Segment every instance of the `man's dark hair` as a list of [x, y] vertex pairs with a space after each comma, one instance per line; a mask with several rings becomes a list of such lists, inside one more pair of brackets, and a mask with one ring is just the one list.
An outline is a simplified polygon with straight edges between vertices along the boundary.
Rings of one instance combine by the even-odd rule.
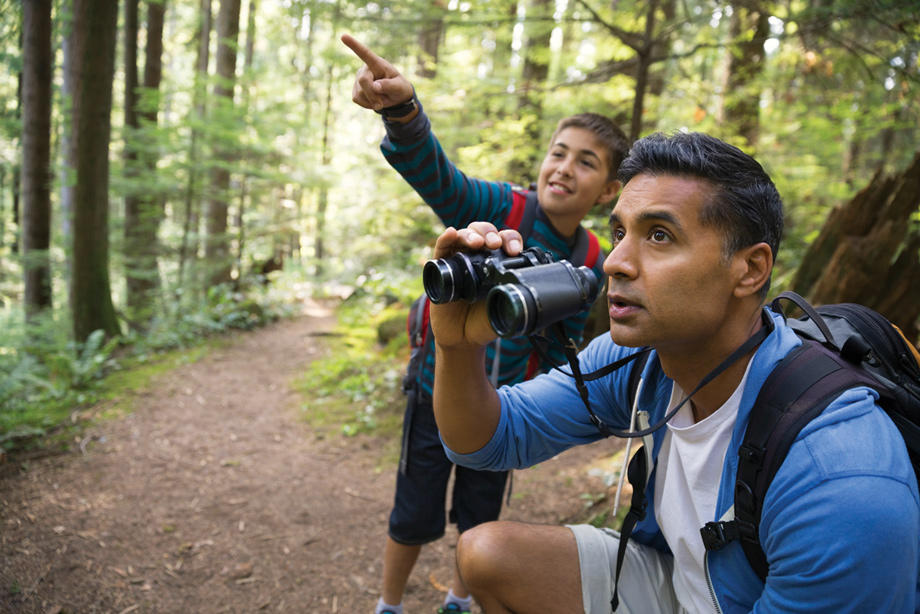
[[783, 231], [783, 207], [781, 198], [772, 180], [756, 160], [736, 147], [706, 134], [677, 132], [671, 135], [656, 133], [636, 141], [619, 167], [618, 178], [625, 184], [635, 176], [641, 174], [660, 174], [696, 177], [706, 180], [715, 188], [711, 199], [701, 213], [701, 223], [713, 225], [723, 232], [725, 253], [729, 255], [742, 248], [761, 242], [769, 244], [775, 262]]
[[588, 112], [574, 115], [564, 118], [559, 122], [550, 140], [550, 145], [555, 142], [556, 137], [562, 130], [572, 127], [581, 128], [592, 132], [599, 140], [607, 153], [609, 166], [607, 180], [612, 181], [616, 179], [619, 166], [629, 150], [629, 140], [620, 128], [609, 118], [603, 115]]

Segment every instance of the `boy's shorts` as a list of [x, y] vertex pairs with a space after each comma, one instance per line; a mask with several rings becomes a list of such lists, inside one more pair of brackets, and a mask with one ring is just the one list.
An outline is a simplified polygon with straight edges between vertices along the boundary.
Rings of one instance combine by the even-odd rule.
[[[678, 602], [672, 586], [673, 557], [647, 546], [630, 541], [627, 546], [618, 586], [619, 606], [616, 614], [685, 614]], [[619, 542], [619, 532], [613, 530], [586, 525], [566, 525], [574, 533], [578, 550], [582, 587], [582, 595], [586, 614], [610, 614]]]
[[[403, 445], [400, 469], [397, 475], [394, 505], [389, 518], [389, 536], [398, 543], [408, 545], [421, 545], [442, 537], [446, 528], [445, 507], [448, 483], [453, 463], [446, 457], [435, 422], [431, 400], [426, 397], [415, 403], [415, 391], [410, 391], [403, 426]], [[455, 469], [450, 521], [455, 523], [461, 533], [481, 523], [498, 519], [500, 513], [507, 472], [477, 471], [457, 465]]]

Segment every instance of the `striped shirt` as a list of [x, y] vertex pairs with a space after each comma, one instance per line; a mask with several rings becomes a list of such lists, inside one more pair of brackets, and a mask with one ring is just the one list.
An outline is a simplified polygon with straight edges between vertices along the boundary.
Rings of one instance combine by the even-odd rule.
[[[440, 144], [432, 132], [429, 119], [418, 102], [419, 114], [408, 123], [384, 122], [387, 133], [380, 146], [386, 159], [433, 210], [445, 225], [462, 228], [475, 221], [488, 221], [501, 228], [512, 207], [514, 188], [511, 183], [486, 181], [468, 177], [448, 160]], [[498, 385], [519, 383], [525, 379], [533, 349], [526, 336], [510, 339], [500, 339]], [[538, 204], [537, 215], [524, 247], [539, 247], [551, 253], [556, 260], [571, 258], [574, 240], [566, 239], [557, 232]], [[417, 383], [421, 392], [430, 397], [433, 387], [435, 353], [433, 335], [428, 334], [426, 340], [425, 363], [420, 365]], [[580, 343], [588, 313], [583, 312], [564, 321], [567, 336]], [[601, 287], [604, 279], [603, 266], [605, 255], [601, 253], [592, 267]], [[551, 345], [548, 353], [555, 365], [564, 362], [564, 355], [557, 343]], [[491, 374], [497, 344], [491, 344], [487, 349], [486, 372]], [[544, 371], [553, 366], [541, 361], [537, 370]]]

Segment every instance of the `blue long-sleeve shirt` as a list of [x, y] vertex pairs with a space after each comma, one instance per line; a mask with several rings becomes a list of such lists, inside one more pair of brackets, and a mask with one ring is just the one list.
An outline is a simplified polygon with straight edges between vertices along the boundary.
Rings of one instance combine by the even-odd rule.
[[[918, 557], [920, 553], [920, 504], [916, 479], [901, 435], [876, 402], [876, 392], [860, 387], [844, 392], [800, 432], [766, 494], [760, 523], [760, 541], [770, 566], [765, 585], [752, 570], [738, 541], [706, 554], [715, 612], [912, 613], [918, 608]], [[446, 450], [451, 461], [480, 469], [505, 469], [531, 466], [575, 445], [592, 442], [600, 438], [570, 378], [555, 371], [519, 385], [500, 389], [501, 415], [495, 434], [483, 448], [466, 456]], [[722, 472], [714, 521], [723, 518], [733, 505], [738, 453], [758, 391], [777, 363], [801, 342], [779, 315], [771, 314], [776, 328], [759, 347], [752, 360]], [[607, 424], [623, 430], [629, 426], [628, 368], [588, 384], [593, 411]], [[639, 407], [648, 411], [653, 424], [665, 414], [673, 385], [653, 353], [644, 371]], [[617, 345], [605, 333], [592, 341], [579, 357], [583, 372], [591, 372], [635, 351]], [[654, 473], [646, 489], [649, 508], [633, 534], [634, 540], [667, 550], [654, 516]], [[653, 457], [657, 459], [666, 430], [662, 427], [654, 435]]]

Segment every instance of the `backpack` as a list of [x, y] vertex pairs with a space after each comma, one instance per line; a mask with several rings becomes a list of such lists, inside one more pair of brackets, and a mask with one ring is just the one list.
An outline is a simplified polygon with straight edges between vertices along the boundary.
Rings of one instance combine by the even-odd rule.
[[[420, 369], [426, 360], [428, 331], [430, 330], [429, 313], [430, 305], [427, 294], [423, 293], [411, 303], [407, 323], [410, 355], [406, 373], [402, 382], [403, 391], [407, 393], [416, 384]], [[525, 245], [532, 232], [538, 209], [537, 195], [535, 190], [526, 190], [515, 188], [512, 195], [512, 207], [502, 224], [503, 229], [511, 228], [519, 231]], [[586, 266], [593, 268], [601, 254], [598, 238], [579, 224], [570, 261], [574, 266]], [[539, 362], [536, 356], [532, 355], [528, 365], [526, 378], [532, 377], [536, 372]]]
[[748, 427], [738, 453], [739, 461], [734, 493], [734, 520], [707, 523], [700, 531], [707, 551], [720, 549], [731, 541], [738, 539], [752, 567], [763, 581], [767, 577], [768, 565], [758, 538], [759, 523], [764, 499], [770, 484], [800, 430], [844, 391], [859, 386], [869, 387], [879, 394], [879, 404], [892, 420], [904, 439], [915, 474], [920, 475], [920, 353], [898, 328], [870, 308], [850, 303], [826, 305], [814, 308], [796, 293], [786, 292], [779, 295], [770, 307], [781, 314], [780, 300], [789, 300], [806, 314], [787, 322], [804, 342], [784, 358], [767, 378], [755, 402]]
[[[791, 301], [805, 313], [799, 319], [787, 319], [787, 323], [802, 340], [802, 344], [787, 355], [774, 369], [764, 383], [752, 408], [750, 420], [740, 447], [736, 480], [733, 520], [709, 522], [700, 529], [706, 551], [718, 550], [738, 539], [751, 566], [763, 581], [767, 577], [768, 565], [758, 538], [760, 516], [764, 499], [771, 482], [801, 429], [820, 413], [845, 390], [861, 386], [869, 387], [879, 394], [879, 404], [892, 420], [904, 439], [915, 474], [920, 475], [920, 354], [897, 327], [868, 307], [849, 303], [825, 305], [815, 308], [795, 292], [783, 292], [772, 302], [771, 309], [782, 315], [781, 300]], [[634, 489], [631, 506], [623, 525], [617, 564], [617, 580], [627, 540], [635, 523], [644, 517], [646, 503], [647, 457], [639, 450], [629, 465], [628, 478]], [[615, 591], [612, 603], [615, 610], [617, 597]]]

